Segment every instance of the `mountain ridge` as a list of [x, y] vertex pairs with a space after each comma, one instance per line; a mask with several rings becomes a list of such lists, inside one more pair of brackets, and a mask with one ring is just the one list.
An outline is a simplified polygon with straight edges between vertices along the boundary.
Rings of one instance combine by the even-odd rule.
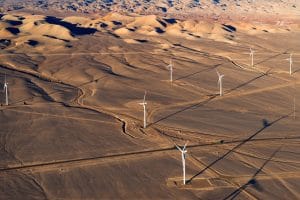
[[105, 14], [111, 12], [116, 12], [126, 14], [136, 14], [145, 15], [154, 14], [179, 18], [199, 18], [203, 17], [215, 19], [222, 18], [236, 18], [240, 19], [245, 18], [267, 18], [271, 16], [276, 16], [279, 18], [299, 18], [300, 14], [300, 2], [293, 0], [262, 0], [258, 1], [250, 0], [145, 0], [141, 1], [135, 0], [81, 0], [77, 1], [73, 0], [64, 0], [60, 1], [56, 0], [26, 0], [22, 1], [18, 0], [2, 0], [0, 3], [0, 7], [3, 12], [21, 10], [27, 9], [35, 11], [57, 11], [81, 14]]

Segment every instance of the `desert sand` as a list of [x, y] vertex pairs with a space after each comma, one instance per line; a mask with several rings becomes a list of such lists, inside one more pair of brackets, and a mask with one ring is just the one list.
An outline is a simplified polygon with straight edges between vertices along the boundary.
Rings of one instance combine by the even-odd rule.
[[[243, 19], [213, 19], [206, 16], [185, 18], [171, 12], [170, 17], [150, 11], [151, 5], [145, 14], [125, 14], [115, 10], [101, 15], [96, 15], [96, 8], [89, 6], [93, 13], [83, 14], [69, 13], [54, 15], [52, 10], [32, 12], [32, 8], [4, 11], [0, 19], [0, 87], [7, 81], [9, 105], [5, 105], [5, 92], [0, 90], [0, 186], [0, 199], [214, 199], [300, 199], [300, 128], [299, 123], [300, 95], [299, 91], [300, 51], [300, 28], [296, 10], [287, 14], [290, 7], [279, 8], [274, 3], [270, 13], [278, 9], [279, 15], [273, 18], [268, 14], [256, 21], [249, 16]], [[187, 184], [183, 186], [181, 155], [174, 145], [182, 146], [187, 142], [186, 168]], [[146, 91], [147, 128], [143, 128], [143, 108], [140, 104]], [[220, 96], [216, 70], [224, 75], [223, 82], [224, 95]], [[173, 82], [170, 81], [169, 61], [173, 62]], [[293, 57], [292, 74], [289, 74], [289, 59], [291, 52]], [[250, 48], [254, 50], [254, 65], [251, 66]]]

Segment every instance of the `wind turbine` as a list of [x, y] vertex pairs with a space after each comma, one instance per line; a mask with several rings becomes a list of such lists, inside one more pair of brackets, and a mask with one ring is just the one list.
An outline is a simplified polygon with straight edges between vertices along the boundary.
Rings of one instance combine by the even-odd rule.
[[220, 96], [223, 96], [223, 87], [222, 89], [223, 85], [222, 87], [223, 78], [225, 75], [219, 73], [217, 69], [216, 71], [218, 76], [218, 84], [220, 88]]
[[5, 79], [4, 86], [3, 90], [5, 91], [5, 96], [6, 102], [5, 102], [7, 106], [8, 104], [8, 84], [6, 80], [6, 76], [5, 74]]
[[290, 72], [289, 72], [291, 76], [292, 74], [292, 66], [293, 62], [292, 58], [292, 54], [289, 55], [291, 56], [287, 59], [285, 60], [288, 60], [290, 65]]
[[147, 106], [146, 97], [146, 92], [145, 90], [144, 98], [142, 103], [138, 103], [143, 106], [144, 116], [144, 123], [143, 127], [146, 128], [146, 104]]
[[254, 52], [256, 52], [251, 49], [253, 48], [250, 48], [250, 54], [249, 54], [251, 58], [251, 65], [253, 68], [254, 64]]
[[170, 64], [166, 67], [170, 70], [170, 81], [172, 84], [173, 80], [173, 64], [172, 60], [170, 60]]
[[176, 148], [181, 152], [182, 157], [183, 173], [183, 183], [185, 186], [186, 182], [186, 171], [185, 164], [186, 154], [187, 152], [186, 147], [187, 143], [186, 143], [183, 148], [181, 148], [175, 144]]

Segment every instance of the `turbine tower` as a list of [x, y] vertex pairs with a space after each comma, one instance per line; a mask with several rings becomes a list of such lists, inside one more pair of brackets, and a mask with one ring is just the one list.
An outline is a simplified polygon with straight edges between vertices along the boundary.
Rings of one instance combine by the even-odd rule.
[[292, 66], [293, 62], [292, 58], [292, 54], [289, 55], [291, 56], [287, 59], [285, 60], [288, 60], [290, 65], [290, 72], [289, 72], [291, 76], [292, 74]]
[[222, 85], [223, 79], [223, 78], [225, 75], [219, 73], [217, 69], [216, 71], [218, 76], [218, 83], [220, 90], [220, 96], [223, 96], [223, 87], [222, 89], [223, 85], [222, 87], [223, 83]]
[[6, 76], [5, 74], [5, 79], [4, 86], [3, 90], [5, 91], [5, 104], [8, 105], [8, 84], [6, 80]]
[[167, 67], [170, 71], [170, 81], [172, 84], [173, 80], [173, 63], [171, 58], [170, 63]]
[[144, 98], [142, 103], [138, 103], [143, 106], [144, 115], [144, 119], [143, 126], [145, 129], [147, 125], [146, 124], [146, 104], [147, 106], [146, 97], [146, 92], [145, 90]]
[[253, 68], [254, 64], [254, 52], [256, 52], [251, 49], [253, 48], [250, 48], [250, 54], [249, 54], [251, 58], [251, 65]]
[[176, 148], [181, 152], [182, 157], [183, 173], [183, 183], [185, 186], [186, 182], [186, 169], [185, 167], [186, 163], [185, 165], [186, 154], [187, 152], [186, 147], [187, 143], [186, 143], [183, 148], [181, 148], [175, 144]]

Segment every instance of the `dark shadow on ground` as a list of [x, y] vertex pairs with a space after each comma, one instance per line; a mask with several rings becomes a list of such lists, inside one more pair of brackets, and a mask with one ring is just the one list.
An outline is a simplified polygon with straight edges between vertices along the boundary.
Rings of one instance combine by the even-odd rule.
[[233, 199], [235, 199], [240, 193], [244, 191], [247, 187], [252, 186], [258, 190], [262, 191], [263, 189], [255, 178], [263, 169], [267, 164], [268, 162], [272, 160], [272, 159], [276, 154], [276, 153], [280, 151], [281, 147], [277, 148], [272, 154], [263, 164], [255, 173], [249, 181], [231, 193], [222, 200]]
[[155, 31], [160, 34], [164, 33], [165, 31], [158, 27], [155, 27]]
[[177, 21], [175, 18], [166, 18], [163, 20], [170, 24], [174, 24], [178, 22]]
[[250, 80], [235, 87], [224, 92], [227, 93], [225, 94], [231, 93], [231, 92], [236, 90], [249, 84], [253, 82], [258, 79], [268, 75], [271, 70], [270, 68], [267, 72], [260, 75], [251, 79]]
[[270, 60], [279, 56], [287, 53], [288, 51], [287, 49], [285, 52], [276, 54], [276, 55], [271, 56], [267, 58], [256, 63], [255, 62], [253, 66], [255, 66], [261, 64]]
[[70, 31], [73, 36], [79, 36], [93, 34], [98, 31], [94, 28], [89, 28], [79, 27], [75, 24], [74, 24], [67, 22], [66, 22], [61, 19], [51, 16], [47, 16], [45, 19], [46, 22], [50, 24], [53, 24], [62, 26], [66, 28]]
[[22, 21], [8, 20], [6, 22], [13, 26], [18, 26], [23, 24], [23, 22]]
[[149, 40], [141, 39], [134, 39], [138, 42], [143, 43], [147, 43], [148, 41]]
[[292, 114], [290, 112], [289, 114], [282, 116], [270, 123], [265, 119], [262, 120], [263, 126], [263, 127], [249, 137], [245, 139], [240, 143], [227, 152], [222, 156], [217, 159], [211, 163], [203, 169], [188, 180], [187, 183], [191, 183], [193, 179], [200, 175], [208, 169], [209, 169], [214, 165], [225, 158], [227, 156], [231, 153], [233, 152], [249, 141], [250, 141], [256, 136], [267, 128], [273, 125], [283, 119], [286, 118]]
[[221, 65], [223, 64], [217, 64], [215, 65], [214, 65], [208, 68], [199, 70], [199, 71], [194, 72], [190, 74], [189, 74], [179, 77], [173, 81], [176, 81], [191, 77], [192, 76], [203, 72], [212, 70], [220, 66]]
[[212, 95], [207, 99], [205, 100], [195, 104], [189, 106], [172, 113], [166, 116], [161, 118], [156, 121], [149, 124], [148, 127], [149, 127], [169, 118], [185, 111], [190, 109], [197, 108], [201, 106], [204, 106], [205, 105], [218, 96], [219, 95]]
[[5, 29], [14, 35], [18, 35], [20, 32], [21, 31], [17, 28], [13, 27], [8, 27]]
[[28, 40], [27, 43], [28, 44], [33, 47], [37, 46], [39, 43], [38, 41], [34, 40]]
[[237, 28], [231, 25], [223, 24], [223, 27], [222, 28], [227, 31], [231, 33], [236, 32], [237, 29], [235, 29]]
[[7, 47], [11, 45], [11, 40], [7, 39], [0, 39], [0, 49], [5, 49]]

